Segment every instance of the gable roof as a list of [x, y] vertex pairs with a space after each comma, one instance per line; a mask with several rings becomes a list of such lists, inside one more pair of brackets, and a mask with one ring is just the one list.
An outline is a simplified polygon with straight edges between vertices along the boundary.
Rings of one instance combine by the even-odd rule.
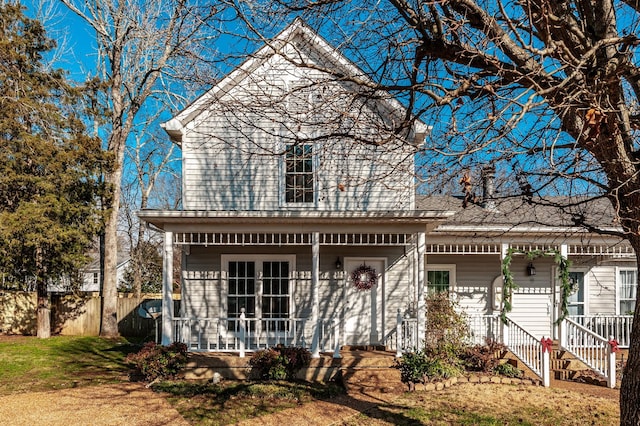
[[[202, 95], [171, 119], [160, 125], [166, 131], [173, 141], [180, 145], [185, 126], [207, 110], [207, 106], [239, 84], [250, 74], [276, 54], [286, 58], [285, 48], [298, 38], [304, 41], [330, 64], [335, 73], [347, 76], [354, 81], [359, 82], [364, 86], [371, 86], [373, 82], [367, 74], [309, 27], [299, 16], [288, 26], [271, 40], [265, 42], [264, 46], [221, 80], [213, 87]], [[406, 109], [399, 101], [388, 94], [380, 96], [382, 104], [390, 115], [396, 116], [399, 120], [403, 120]], [[414, 140], [421, 142], [430, 130], [430, 126], [421, 121], [416, 119], [413, 125]]]

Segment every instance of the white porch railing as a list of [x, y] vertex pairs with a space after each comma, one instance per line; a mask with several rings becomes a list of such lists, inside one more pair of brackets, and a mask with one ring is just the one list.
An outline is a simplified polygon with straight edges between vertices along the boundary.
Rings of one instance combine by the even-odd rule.
[[602, 337], [612, 336], [617, 341], [620, 348], [628, 348], [630, 343], [631, 330], [633, 322], [633, 315], [571, 315], [569, 319]]
[[404, 318], [401, 313], [401, 309], [398, 309], [396, 320], [396, 327], [392, 329], [384, 336], [381, 343], [386, 346], [388, 350], [396, 351], [396, 357], [401, 357], [403, 353], [412, 352], [418, 350], [419, 346], [418, 329], [418, 322], [417, 318]]
[[467, 320], [469, 328], [469, 344], [474, 345], [484, 345], [488, 339], [499, 342], [502, 342], [502, 328], [499, 314], [467, 314]]
[[[190, 351], [217, 352], [236, 352], [242, 357], [248, 352], [264, 349], [280, 345], [306, 347], [310, 347], [313, 334], [316, 330], [312, 325], [310, 318], [246, 318], [243, 313], [241, 317], [227, 318], [173, 318], [174, 341], [185, 343]], [[334, 319], [320, 319], [317, 330], [319, 336], [319, 349], [323, 352], [334, 352], [334, 356], [339, 357], [340, 342], [339, 323]]]
[[547, 388], [550, 384], [550, 349], [551, 340], [543, 337], [540, 341], [508, 317], [505, 325], [503, 322], [503, 342], [515, 356], [516, 356], [533, 372], [542, 379], [543, 385]]
[[606, 378], [609, 387], [614, 389], [616, 381], [616, 355], [609, 340], [599, 335], [570, 319], [566, 319], [562, 321], [560, 329], [560, 345], [562, 349], [566, 350], [589, 367]]

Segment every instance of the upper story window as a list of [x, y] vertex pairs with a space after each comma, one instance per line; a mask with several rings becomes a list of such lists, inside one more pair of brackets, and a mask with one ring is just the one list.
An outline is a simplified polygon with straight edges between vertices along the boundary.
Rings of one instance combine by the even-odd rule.
[[315, 184], [314, 177], [313, 146], [310, 144], [287, 144], [285, 152], [285, 203], [312, 203], [315, 201], [314, 190]]
[[620, 315], [632, 315], [635, 309], [635, 305], [637, 286], [637, 269], [620, 269], [618, 272], [618, 278], [617, 282], [618, 290], [619, 312]]

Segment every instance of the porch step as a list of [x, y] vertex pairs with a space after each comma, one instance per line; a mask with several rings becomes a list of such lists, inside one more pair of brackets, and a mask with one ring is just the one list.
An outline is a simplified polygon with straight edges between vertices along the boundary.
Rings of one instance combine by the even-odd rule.
[[599, 374], [594, 372], [590, 368], [567, 351], [561, 350], [556, 347], [551, 353], [550, 364], [551, 376], [553, 380], [572, 381], [591, 384], [601, 386], [607, 386], [607, 380]]

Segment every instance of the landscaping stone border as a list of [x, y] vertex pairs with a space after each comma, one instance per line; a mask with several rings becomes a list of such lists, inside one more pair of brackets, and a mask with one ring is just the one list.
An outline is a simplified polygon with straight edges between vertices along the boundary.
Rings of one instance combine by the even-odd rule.
[[468, 376], [452, 377], [452, 378], [436, 382], [422, 383], [416, 383], [409, 387], [411, 391], [427, 391], [442, 390], [458, 384], [467, 383], [492, 384], [516, 385], [537, 386], [541, 386], [541, 381], [533, 379], [524, 378], [524, 379], [497, 376], [475, 375], [470, 375]]

